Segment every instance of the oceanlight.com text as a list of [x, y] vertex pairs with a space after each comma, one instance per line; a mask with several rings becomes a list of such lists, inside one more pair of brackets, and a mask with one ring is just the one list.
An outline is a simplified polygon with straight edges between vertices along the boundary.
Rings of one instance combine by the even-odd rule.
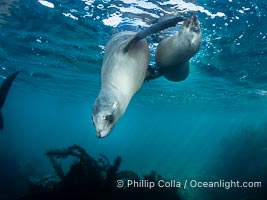
[[[235, 181], [232, 180], [228, 181], [221, 180], [217, 181], [204, 181], [190, 180], [189, 185], [189, 187], [194, 188], [223, 188], [227, 189], [234, 188], [261, 188], [261, 183], [260, 181], [252, 182], [245, 182], [247, 181], [242, 182], [237, 180]], [[184, 183], [187, 184], [187, 182]]]
[[152, 181], [150, 180], [129, 180], [125, 181], [121, 180], [117, 180], [117, 187], [120, 188], [130, 187], [139, 188], [146, 188], [151, 189], [155, 187], [164, 188], [164, 187], [171, 188], [181, 188], [185, 189], [192, 188], [223, 188], [227, 190], [233, 188], [261, 188], [263, 184], [259, 181], [255, 181], [251, 182], [247, 181], [232, 180], [228, 181], [223, 180], [213, 181], [202, 181], [191, 179], [193, 180], [176, 181], [178, 180], [167, 180], [169, 181], [163, 180]]

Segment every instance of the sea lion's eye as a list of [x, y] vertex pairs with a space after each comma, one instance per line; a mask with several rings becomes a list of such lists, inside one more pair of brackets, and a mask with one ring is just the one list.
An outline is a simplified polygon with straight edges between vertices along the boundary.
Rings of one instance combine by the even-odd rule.
[[113, 115], [106, 115], [105, 117], [105, 121], [106, 120], [110, 123], [114, 122], [113, 121]]

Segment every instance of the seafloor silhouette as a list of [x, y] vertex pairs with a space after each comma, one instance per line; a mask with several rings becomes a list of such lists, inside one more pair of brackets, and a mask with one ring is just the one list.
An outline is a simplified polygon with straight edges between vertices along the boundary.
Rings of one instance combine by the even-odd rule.
[[[136, 188], [134, 187], [127, 187], [117, 188], [117, 180], [139, 180], [137, 181], [144, 180], [156, 182], [160, 179], [162, 179], [156, 172], [152, 172], [150, 175], [144, 176], [142, 180], [134, 171], [118, 171], [121, 161], [121, 157], [116, 158], [113, 164], [110, 164], [107, 158], [102, 155], [100, 160], [96, 160], [88, 155], [84, 149], [77, 145], [73, 145], [65, 149], [47, 151], [45, 155], [49, 158], [56, 173], [59, 179], [57, 182], [53, 177], [47, 178], [32, 185], [30, 189], [29, 193], [20, 198], [20, 200], [35, 199], [88, 199], [117, 199], [115, 200], [124, 199], [160, 199], [177, 200], [181, 199], [178, 193], [178, 188], [159, 188], [156, 183], [153, 188], [141, 187]], [[56, 159], [69, 157], [70, 156], [78, 157], [78, 162], [74, 162], [71, 166], [69, 171], [65, 174], [60, 164]]]
[[230, 137], [226, 137], [222, 139], [220, 147], [218, 150], [218, 154], [217, 159], [214, 164], [209, 170], [209, 176], [215, 178], [215, 180], [221, 179], [227, 181], [233, 180], [241, 182], [261, 182], [260, 187], [232, 188], [228, 190], [215, 188], [214, 190], [209, 190], [208, 196], [212, 199], [218, 199], [216, 200], [225, 199], [245, 199], [266, 200], [267, 198], [267, 127], [267, 122], [263, 127], [257, 128], [248, 127], [239, 131], [241, 132], [236, 134]]

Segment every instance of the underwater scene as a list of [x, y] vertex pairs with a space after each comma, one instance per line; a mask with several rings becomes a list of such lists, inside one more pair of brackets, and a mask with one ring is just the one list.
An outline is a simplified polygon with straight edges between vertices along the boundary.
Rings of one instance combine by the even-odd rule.
[[167, 199], [200, 200], [267, 200], [267, 0], [165, 0], [0, 0], [0, 109], [0, 200], [55, 199]]

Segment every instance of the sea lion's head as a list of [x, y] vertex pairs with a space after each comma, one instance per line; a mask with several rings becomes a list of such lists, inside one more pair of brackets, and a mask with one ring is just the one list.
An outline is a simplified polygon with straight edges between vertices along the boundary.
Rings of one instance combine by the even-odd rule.
[[183, 30], [182, 28], [183, 35], [184, 33], [189, 40], [190, 38], [190, 49], [196, 53], [200, 48], [202, 39], [202, 35], [199, 21], [198, 20], [196, 15], [193, 15], [192, 17], [187, 20], [185, 20], [183, 24]]
[[199, 34], [201, 32], [200, 25], [199, 21], [198, 20], [196, 15], [193, 15], [193, 16], [189, 18], [190, 19], [184, 21], [183, 26], [183, 27], [188, 29], [188, 30], [197, 34]]
[[92, 112], [92, 122], [96, 129], [96, 135], [98, 138], [102, 138], [107, 136], [110, 132], [118, 120], [120, 115], [119, 108], [119, 102], [115, 100], [112, 97], [111, 99], [107, 98], [102, 95], [99, 95], [94, 104]]

